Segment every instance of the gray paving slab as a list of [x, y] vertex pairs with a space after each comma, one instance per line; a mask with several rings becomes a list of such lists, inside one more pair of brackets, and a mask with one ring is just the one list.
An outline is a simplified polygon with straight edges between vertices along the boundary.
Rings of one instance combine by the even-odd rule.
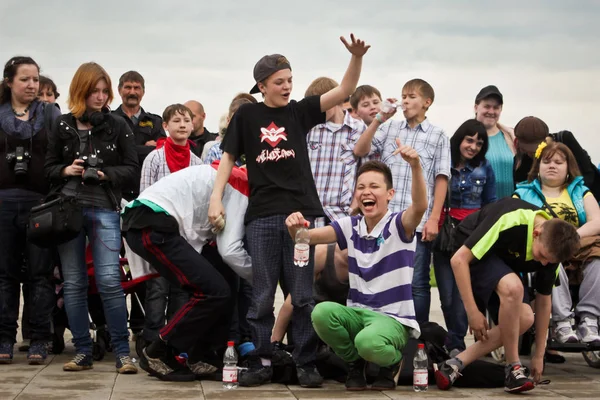
[[[162, 382], [149, 376], [142, 371], [136, 375], [118, 375], [115, 371], [114, 356], [109, 353], [104, 361], [94, 363], [94, 370], [69, 373], [62, 371], [62, 365], [74, 355], [74, 348], [69, 342], [65, 353], [57, 356], [50, 356], [45, 366], [28, 366], [24, 354], [16, 352], [13, 364], [0, 366], [0, 400], [31, 400], [35, 399], [62, 400], [110, 400], [177, 399], [214, 400], [218, 399], [261, 400], [282, 400], [305, 399], [309, 400], [332, 399], [419, 399], [438, 398], [483, 399], [515, 399], [514, 395], [506, 394], [502, 388], [492, 389], [474, 389], [454, 388], [449, 391], [440, 391], [431, 383], [428, 392], [416, 393], [409, 387], [399, 387], [392, 391], [380, 392], [376, 391], [348, 392], [341, 383], [326, 381], [321, 389], [303, 389], [298, 386], [274, 384], [253, 388], [223, 389], [221, 383], [208, 381], [184, 383], [174, 383]], [[600, 369], [590, 368], [580, 354], [567, 354], [567, 364], [547, 365], [544, 377], [551, 380], [550, 385], [540, 387], [520, 397], [530, 399], [581, 399], [600, 398]], [[432, 290], [431, 320], [444, 324], [436, 290]], [[282, 304], [282, 296], [277, 296], [276, 310]], [[132, 342], [132, 355], [134, 346]]]

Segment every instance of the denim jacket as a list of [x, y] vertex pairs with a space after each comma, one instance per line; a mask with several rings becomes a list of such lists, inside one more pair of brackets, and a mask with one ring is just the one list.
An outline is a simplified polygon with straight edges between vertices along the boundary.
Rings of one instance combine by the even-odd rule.
[[459, 170], [453, 167], [451, 169], [451, 176], [450, 187], [451, 191], [450, 202], [450, 208], [478, 209], [497, 200], [496, 192], [495, 175], [493, 170], [489, 162], [485, 159], [479, 166], [475, 168], [468, 164]]

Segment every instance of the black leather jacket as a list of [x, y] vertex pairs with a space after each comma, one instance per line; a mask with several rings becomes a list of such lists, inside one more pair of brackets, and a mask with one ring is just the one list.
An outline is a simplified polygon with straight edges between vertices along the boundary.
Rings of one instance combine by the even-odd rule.
[[[109, 196], [115, 203], [115, 209], [120, 209], [123, 187], [132, 184], [132, 182], [139, 174], [140, 169], [133, 135], [125, 120], [118, 116], [107, 112], [103, 123], [91, 129], [91, 143], [92, 147], [103, 161], [102, 171], [109, 179], [102, 182], [102, 186], [106, 189]], [[52, 186], [61, 186], [67, 183], [71, 177], [62, 177], [61, 173], [63, 169], [72, 164], [74, 160], [86, 154], [80, 154], [80, 140], [75, 117], [70, 113], [61, 116], [55, 124], [52, 131], [48, 136], [48, 150], [46, 155], [45, 172]]]

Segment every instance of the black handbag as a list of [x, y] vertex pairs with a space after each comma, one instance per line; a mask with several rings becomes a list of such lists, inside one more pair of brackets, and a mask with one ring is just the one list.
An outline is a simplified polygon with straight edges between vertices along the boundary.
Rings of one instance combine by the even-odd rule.
[[450, 254], [456, 252], [455, 243], [455, 233], [460, 221], [456, 219], [451, 217], [449, 213], [450, 209], [449, 205], [450, 203], [450, 188], [446, 198], [445, 207], [446, 213], [444, 221], [441, 227], [437, 237], [433, 244], [433, 250]]
[[48, 196], [43, 204], [33, 207], [30, 212], [29, 220], [27, 230], [27, 237], [30, 243], [43, 248], [52, 247], [69, 241], [77, 237], [82, 229], [83, 219], [82, 210], [74, 196], [65, 196], [59, 193], [55, 193]]

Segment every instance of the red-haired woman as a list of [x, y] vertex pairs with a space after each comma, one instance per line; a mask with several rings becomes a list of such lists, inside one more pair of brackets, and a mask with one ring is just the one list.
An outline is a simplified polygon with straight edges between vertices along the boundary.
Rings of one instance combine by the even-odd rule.
[[86, 236], [91, 245], [97, 286], [102, 300], [113, 347], [117, 357], [116, 368], [119, 373], [136, 373], [137, 369], [129, 357], [126, 302], [121, 284], [119, 261], [121, 238], [119, 209], [122, 187], [133, 180], [140, 171], [132, 133], [123, 119], [110, 113], [108, 106], [113, 98], [110, 77], [102, 67], [95, 63], [84, 63], [76, 72], [70, 85], [68, 104], [70, 112], [61, 117], [49, 136], [45, 170], [52, 184], [61, 186], [61, 194], [75, 196], [83, 211], [83, 228], [78, 237], [58, 247], [64, 278], [64, 293], [65, 305], [76, 351], [75, 357], [62, 368], [66, 371], [76, 371], [92, 368], [92, 340], [89, 333], [87, 294], [88, 280], [85, 259]]

